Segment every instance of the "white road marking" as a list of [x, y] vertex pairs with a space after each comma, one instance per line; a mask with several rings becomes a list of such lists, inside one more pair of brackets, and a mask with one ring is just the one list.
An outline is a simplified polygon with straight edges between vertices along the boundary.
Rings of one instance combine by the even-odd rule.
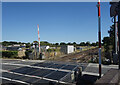
[[[33, 75], [27, 75], [18, 73], [12, 72], [10, 72], [6, 70], [2, 70], [3, 72], [7, 72], [12, 74], [23, 75], [23, 76], [36, 78], [43, 79], [45, 80], [57, 82], [57, 83], [60, 82], [64, 83], [64, 84], [68, 82], [65, 82], [57, 80], [47, 78], [35, 76]], [[12, 80], [12, 81], [21, 82], [19, 83], [24, 83], [28, 84], [29, 83], [17, 80], [12, 79]], [[2, 77], [2, 78], [6, 79], [11, 80], [11, 79]], [[55, 72], [55, 71], [54, 70], [54, 72]]]
[[[3, 63], [1, 64], [12, 65], [21, 66], [25, 66], [33, 68], [37, 68], [44, 69], [54, 70], [54, 71], [48, 74], [43, 77], [40, 77], [32, 75], [20, 74], [21, 73], [12, 72], [4, 70], [4, 72], [12, 73], [13, 74], [22, 75], [28, 77], [32, 77], [42, 79], [51, 81], [58, 82], [66, 84], [69, 82], [65, 82], [52, 79], [46, 78], [45, 77], [57, 71], [70, 72], [70, 73], [74, 71], [72, 70], [73, 71], [69, 70], [66, 70], [61, 68], [68, 66], [66, 65], [63, 66], [59, 69], [54, 68], [42, 67], [34, 66], [21, 64], [9, 63]], [[15, 79], [14, 81], [16, 81]], [[76, 67], [75, 66], [75, 68], [76, 68]], [[18, 82], [19, 82], [19, 81], [18, 80]], [[21, 82], [21, 81], [20, 80], [20, 82]]]
[[19, 83], [28, 84], [30, 84], [19, 80], [10, 79], [5, 77], [0, 77], [1, 79], [5, 79], [6, 80], [18, 82]]
[[17, 80], [11, 80], [19, 83], [22, 83], [30, 85], [29, 84], [29, 83]]
[[[102, 68], [111, 68], [118, 69], [118, 65], [102, 65]], [[91, 63], [89, 63], [87, 67], [95, 67], [99, 68], [99, 64]]]
[[2, 79], [3, 79], [11, 81], [11, 79], [3, 77], [0, 77]]
[[28, 66], [29, 67], [31, 65], [26, 65], [20, 64], [8, 63], [1, 63], [4, 64], [12, 65], [21, 66]]
[[44, 80], [53, 81], [58, 83], [58, 80], [55, 80], [47, 78], [43, 78]]
[[[83, 75], [85, 74], [98, 76], [100, 75], [97, 73], [87, 72], [83, 71], [82, 74]], [[102, 76], [104, 75], [103, 73]]]
[[1, 63], [3, 64], [10, 65], [21, 66], [25, 66], [35, 68], [46, 69], [53, 70], [57, 71], [56, 70], [67, 72], [71, 72], [71, 70], [66, 70], [61, 68], [61, 69], [52, 68], [42, 67], [38, 66], [40, 67], [36, 66], [26, 65], [22, 64], [18, 64], [6, 63]]
[[27, 61], [25, 60], [20, 60], [23, 61]]

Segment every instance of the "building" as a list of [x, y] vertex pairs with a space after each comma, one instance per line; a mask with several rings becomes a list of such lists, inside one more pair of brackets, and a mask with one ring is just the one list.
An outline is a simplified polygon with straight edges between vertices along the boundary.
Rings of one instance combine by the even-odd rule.
[[0, 52], [2, 49], [2, 44], [0, 44]]
[[40, 46], [41, 49], [46, 49], [46, 50], [50, 48], [50, 46]]
[[61, 52], [65, 54], [73, 53], [74, 51], [74, 46], [72, 45], [62, 45], [61, 48]]
[[76, 47], [77, 50], [81, 51], [85, 48], [82, 47]]
[[5, 50], [8, 49], [4, 46], [0, 47], [1, 48], [3, 49], [1, 50]]
[[22, 50], [22, 48], [25, 48], [25, 45], [13, 44], [15, 45], [10, 45], [6, 47], [6, 51], [7, 50], [15, 51]]
[[12, 47], [6, 47], [6, 50], [16, 51], [21, 47], [16, 47], [10, 46]]

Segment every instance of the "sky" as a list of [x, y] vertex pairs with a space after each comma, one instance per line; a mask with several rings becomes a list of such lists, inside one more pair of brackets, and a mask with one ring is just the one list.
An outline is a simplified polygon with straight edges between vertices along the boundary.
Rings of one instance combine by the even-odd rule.
[[[47, 41], [53, 43], [59, 42], [57, 43], [64, 42], [77, 42], [75, 43], [85, 42], [87, 41], [94, 42], [98, 41], [98, 10], [96, 6], [98, 4], [95, 2], [78, 2], [80, 3], [74, 2], [4, 2], [2, 5], [2, 40], [5, 41], [10, 41], [33, 42], [34, 40], [38, 40], [37, 28], [37, 24], [39, 24], [40, 28], [40, 37], [41, 41]], [[113, 23], [111, 22], [110, 13], [110, 4], [107, 2], [102, 2], [101, 5], [101, 20], [102, 36], [102, 40], [103, 38], [103, 37], [108, 36], [108, 31]]]

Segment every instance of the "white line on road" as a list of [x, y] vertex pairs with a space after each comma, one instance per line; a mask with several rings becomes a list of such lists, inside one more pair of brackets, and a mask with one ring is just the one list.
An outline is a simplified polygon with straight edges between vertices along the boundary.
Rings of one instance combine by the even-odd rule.
[[[22, 75], [28, 77], [37, 78], [46, 80], [51, 81], [58, 82], [56, 83], [61, 82], [65, 84], [69, 82], [65, 82], [57, 80], [47, 78], [35, 76], [33, 75], [28, 75], [17, 73], [14, 72], [10, 72], [6, 70], [2, 70], [3, 72], [7, 72], [13, 74]], [[14, 81], [22, 83], [26, 83], [27, 85], [27, 82], [20, 81], [12, 79], [13, 82]], [[11, 80], [11, 79], [2, 77], [5, 79], [7, 79]]]
[[[102, 68], [111, 68], [118, 69], [118, 65], [102, 65]], [[99, 68], [99, 64], [91, 63], [89, 63], [87, 67], [95, 67]]]
[[6, 80], [18, 82], [18, 83], [29, 84], [29, 83], [18, 80], [15, 80], [4, 77], [0, 77], [1, 79], [5, 79]]
[[[99, 74], [97, 73], [87, 72], [83, 71], [82, 74], [82, 75], [86, 74], [90, 75], [99, 76]], [[102, 76], [104, 75], [103, 73]]]
[[55, 70], [56, 71], [57, 70], [67, 72], [71, 72], [71, 70], [66, 70], [61, 68], [61, 69], [52, 68], [42, 67], [38, 66], [40, 67], [36, 66], [34, 66], [28, 65], [18, 64], [6, 63], [1, 63], [3, 64], [10, 65], [21, 66], [25, 66], [35, 68], [45, 69], [49, 70], [47, 69], [51, 70]]

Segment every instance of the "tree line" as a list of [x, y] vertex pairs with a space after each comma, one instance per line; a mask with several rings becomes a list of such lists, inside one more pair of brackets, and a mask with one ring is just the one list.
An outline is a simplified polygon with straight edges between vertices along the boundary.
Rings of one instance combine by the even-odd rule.
[[[40, 44], [42, 46], [55, 46], [68, 45], [81, 46], [98, 46], [98, 42], [92, 43], [88, 42], [90, 41], [84, 42], [79, 43], [79, 44], [75, 42], [71, 43], [72, 42], [64, 43], [66, 42], [56, 43], [50, 43], [46, 41], [41, 41]], [[22, 42], [8, 41], [3, 41], [2, 44], [3, 46], [7, 46], [17, 44], [21, 45], [26, 44], [26, 48], [27, 47], [33, 46], [34, 43], [38, 43], [38, 41], [33, 41], [32, 43], [28, 42], [29, 43]]]

